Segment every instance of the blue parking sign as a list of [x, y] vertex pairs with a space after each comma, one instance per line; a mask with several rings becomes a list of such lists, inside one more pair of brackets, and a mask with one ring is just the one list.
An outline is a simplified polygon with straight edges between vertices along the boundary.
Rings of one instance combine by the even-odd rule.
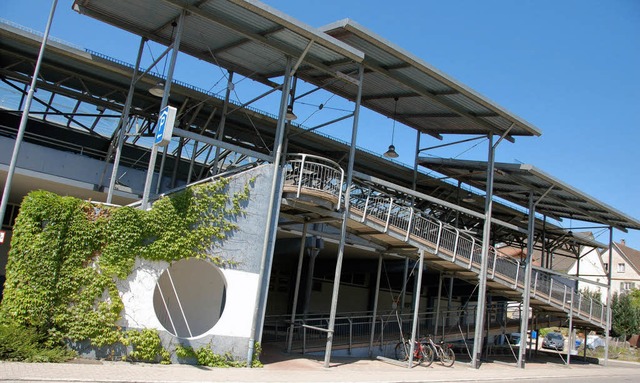
[[161, 110], [157, 124], [154, 144], [158, 146], [166, 146], [171, 141], [174, 124], [175, 123], [176, 111], [177, 111], [175, 107], [167, 106]]

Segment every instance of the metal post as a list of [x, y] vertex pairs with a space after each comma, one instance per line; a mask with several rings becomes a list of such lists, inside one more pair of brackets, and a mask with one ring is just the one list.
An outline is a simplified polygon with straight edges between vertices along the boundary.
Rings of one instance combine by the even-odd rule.
[[[175, 66], [180, 45], [181, 38], [184, 26], [184, 21], [186, 10], [183, 10], [180, 14], [177, 29], [176, 36], [172, 44], [172, 53], [166, 79], [165, 86], [161, 103], [160, 111], [168, 105], [169, 97]], [[141, 207], [142, 210], [146, 210], [148, 206], [148, 202], [150, 194], [158, 149], [158, 145], [153, 144], [147, 172]], [[158, 183], [160, 183], [162, 179], [158, 179]]]
[[487, 170], [487, 177], [484, 224], [483, 229], [483, 233], [482, 254], [480, 272], [478, 277], [479, 281], [477, 308], [475, 324], [473, 353], [471, 364], [476, 369], [480, 367], [480, 359], [482, 351], [482, 345], [483, 341], [482, 336], [484, 324], [486, 293], [486, 283], [488, 263], [491, 222], [492, 211], [493, 189], [494, 170], [495, 148], [493, 144], [493, 134], [489, 132], [489, 148]]
[[[224, 131], [230, 96], [231, 91], [234, 89], [233, 78], [234, 72], [228, 70], [228, 79], [222, 111], [221, 118], [219, 122], [218, 127], [216, 133], [216, 139], [222, 141], [224, 140]], [[219, 165], [220, 147], [216, 147], [216, 150], [212, 169], [214, 174], [220, 173], [218, 169]]]
[[[450, 326], [450, 314], [452, 309], [452, 305], [453, 289], [454, 280], [453, 276], [449, 276], [449, 289], [448, 293], [447, 310], [446, 319], [447, 317], [446, 324], [448, 326]], [[443, 327], [442, 336], [444, 340], [445, 334], [445, 321], [443, 318]]]
[[440, 302], [442, 289], [443, 279], [443, 274], [441, 273], [439, 274], [438, 289], [436, 305], [435, 320], [434, 330], [433, 332], [434, 336], [437, 336], [439, 324], [440, 310]]
[[0, 225], [4, 222], [4, 218], [9, 199], [12, 181], [17, 163], [20, 148], [26, 128], [28, 120], [30, 107], [32, 101], [37, 87], [37, 82], [41, 65], [51, 26], [57, 4], [57, 0], [53, 0], [42, 41], [31, 82], [30, 88], [29, 88], [15, 142], [11, 160], [3, 192], [2, 199], [0, 203]]
[[[416, 129], [416, 142], [414, 162], [413, 177], [412, 188], [413, 192], [417, 190], [417, 185], [418, 165], [420, 149], [420, 138], [421, 134], [420, 130]], [[415, 202], [415, 196], [411, 196], [411, 207], [414, 208]], [[410, 221], [409, 226], [412, 225]]]
[[279, 209], [281, 181], [280, 163], [282, 154], [281, 149], [284, 132], [286, 108], [288, 104], [290, 84], [292, 76], [292, 60], [288, 56], [284, 75], [284, 79], [279, 109], [276, 135], [274, 143], [273, 173], [266, 222], [263, 245], [263, 249], [258, 280], [259, 285], [257, 290], [247, 355], [248, 366], [252, 366], [254, 345], [256, 341], [260, 342], [262, 334], [262, 325], [266, 308], [266, 303], [268, 295], [268, 285], [270, 276], [271, 264], [275, 242], [275, 235], [277, 224], [278, 214], [276, 214], [275, 209]]
[[129, 119], [130, 109], [134, 93], [135, 93], [135, 85], [137, 81], [137, 75], [140, 64], [146, 38], [142, 37], [140, 43], [135, 67], [133, 68], [132, 78], [121, 120], [117, 141], [117, 147], [108, 190], [106, 202], [111, 203], [119, 165], [122, 149], [125, 139], [125, 130], [129, 124]]
[[[609, 335], [612, 323], [612, 317], [611, 319], [612, 311], [611, 305], [612, 297], [612, 291], [611, 293], [612, 285], [611, 281], [612, 275], [612, 262], [613, 258], [612, 254], [613, 250], [613, 227], [609, 227], [609, 249], [608, 247], [609, 254], [607, 275], [608, 281], [607, 285], [606, 310], [606, 317], [605, 340], [604, 363], [605, 367], [608, 363], [609, 341]], [[585, 340], [586, 343], [586, 337]]]
[[356, 142], [362, 92], [362, 88], [364, 73], [364, 66], [360, 63], [359, 68], [357, 97], [355, 102], [354, 117], [352, 128], [352, 133], [346, 182], [346, 194], [344, 200], [344, 210], [342, 216], [341, 232], [338, 250], [338, 254], [335, 273], [330, 314], [330, 319], [328, 328], [326, 348], [324, 362], [324, 367], [328, 369], [330, 361], [332, 345], [334, 333], [334, 329], [337, 306], [342, 264], [343, 259], [347, 225], [347, 221], [350, 208], [350, 200], [349, 195], [352, 184], [353, 169], [355, 160], [355, 156]]
[[287, 349], [287, 353], [290, 353], [292, 348], [293, 335], [294, 331], [296, 314], [300, 283], [302, 267], [304, 258], [304, 252], [306, 241], [307, 232], [308, 226], [308, 222], [304, 221], [303, 228], [301, 239], [298, 261], [296, 278], [292, 306], [292, 314], [291, 312], [289, 335]]
[[404, 272], [403, 275], [403, 281], [400, 300], [400, 306], [399, 311], [401, 315], [404, 309], [406, 294], [406, 288], [408, 280], [409, 259], [405, 258]]
[[420, 297], [422, 278], [424, 262], [424, 250], [420, 250], [419, 262], [418, 271], [416, 279], [416, 287], [414, 293], [414, 309], [412, 327], [412, 334], [410, 342], [410, 350], [409, 355], [408, 368], [411, 368], [413, 364], [413, 357], [417, 335], [418, 325], [418, 320]]
[[372, 317], [371, 326], [371, 331], [369, 349], [369, 356], [371, 359], [373, 352], [373, 344], [375, 332], [375, 328], [377, 312], [379, 295], [382, 266], [383, 259], [382, 254], [379, 254], [378, 266], [377, 271], [376, 284], [374, 296], [374, 301]]
[[167, 145], [162, 148], [162, 152], [160, 168], [159, 169], [157, 181], [156, 183], [155, 194], [159, 194], [162, 184], [161, 184], [164, 172], [164, 167], [165, 167], [168, 149], [168, 145]]
[[316, 258], [319, 253], [319, 249], [315, 247], [315, 243], [318, 237], [315, 236], [311, 236], [312, 240], [314, 243], [314, 247], [307, 249], [309, 259], [307, 267], [307, 279], [305, 285], [303, 307], [303, 318], [306, 319], [309, 311], [309, 308], [313, 283], [313, 278]]
[[574, 290], [572, 287], [571, 292], [571, 302], [569, 315], [568, 344], [569, 342], [567, 349], [567, 360], [566, 364], [569, 365], [570, 363], [572, 345], [573, 339], [572, 341], [573, 323], [573, 312], [574, 300], [575, 296], [574, 294]]
[[520, 346], [518, 358], [518, 367], [523, 368], [525, 367], [525, 350], [528, 329], [531, 283], [533, 247], [534, 237], [535, 209], [533, 191], [532, 190], [529, 194], [528, 234], [527, 245], [527, 252], [524, 283], [521, 319]]

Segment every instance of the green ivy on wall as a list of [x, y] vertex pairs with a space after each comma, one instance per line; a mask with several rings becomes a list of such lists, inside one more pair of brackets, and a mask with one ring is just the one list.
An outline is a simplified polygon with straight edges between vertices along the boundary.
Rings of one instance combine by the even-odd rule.
[[[45, 336], [51, 346], [67, 341], [90, 341], [92, 345], [99, 347], [136, 341], [141, 344], [152, 344], [148, 335], [125, 334], [116, 324], [124, 307], [116, 287], [116, 280], [128, 278], [137, 257], [170, 262], [191, 257], [206, 259], [222, 267], [230, 262], [212, 254], [210, 249], [221, 244], [229, 234], [238, 228], [235, 222], [237, 216], [243, 213], [242, 204], [248, 200], [251, 180], [242, 191], [231, 195], [227, 194], [228, 178], [187, 188], [183, 191], [157, 200], [148, 212], [129, 207], [116, 208], [97, 205], [71, 197], [61, 197], [47, 191], [34, 191], [25, 197], [15, 224], [7, 268], [4, 295], [0, 312], [3, 321], [34, 329]], [[133, 351], [147, 358], [143, 345]]]

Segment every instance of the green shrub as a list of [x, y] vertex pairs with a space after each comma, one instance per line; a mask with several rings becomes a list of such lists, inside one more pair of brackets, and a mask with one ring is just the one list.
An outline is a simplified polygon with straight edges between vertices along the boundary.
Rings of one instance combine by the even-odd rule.
[[[231, 353], [217, 354], [209, 347], [205, 346], [194, 350], [193, 348], [189, 347], [178, 346], [175, 351], [177, 356], [180, 358], [195, 358], [198, 365], [210, 367], [226, 368], [231, 367], [246, 367], [246, 362], [235, 360]], [[255, 359], [251, 366], [256, 367], [262, 367], [262, 363]]]
[[10, 323], [0, 323], [0, 360], [35, 362], [63, 362], [74, 357], [75, 353], [60, 346], [56, 346], [52, 347], [44, 343], [47, 337], [39, 333], [33, 328], [23, 327], [19, 325]]
[[170, 355], [168, 351], [163, 348], [158, 332], [154, 329], [145, 329], [141, 331], [131, 330], [126, 332], [124, 338], [125, 344], [131, 345], [133, 349], [129, 355], [133, 361], [138, 361], [155, 363], [159, 362], [163, 364], [170, 364]]

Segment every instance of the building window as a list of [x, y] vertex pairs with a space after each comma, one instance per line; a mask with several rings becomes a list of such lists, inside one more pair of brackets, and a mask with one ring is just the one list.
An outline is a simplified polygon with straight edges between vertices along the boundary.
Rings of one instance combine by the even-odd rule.
[[618, 263], [617, 270], [617, 272], [621, 273], [625, 272], [625, 263]]
[[621, 290], [623, 291], [627, 291], [631, 290], [635, 288], [635, 283], [633, 282], [621, 282]]

